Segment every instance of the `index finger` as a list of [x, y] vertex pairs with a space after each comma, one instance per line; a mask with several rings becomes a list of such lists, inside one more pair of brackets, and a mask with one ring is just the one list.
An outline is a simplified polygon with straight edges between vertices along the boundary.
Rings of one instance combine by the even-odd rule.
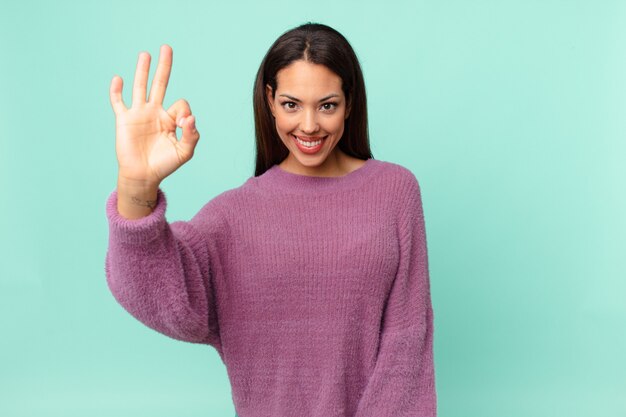
[[162, 104], [168, 83], [172, 65], [172, 58], [173, 52], [170, 46], [165, 44], [161, 46], [158, 65], [152, 83], [148, 101], [152, 103]]

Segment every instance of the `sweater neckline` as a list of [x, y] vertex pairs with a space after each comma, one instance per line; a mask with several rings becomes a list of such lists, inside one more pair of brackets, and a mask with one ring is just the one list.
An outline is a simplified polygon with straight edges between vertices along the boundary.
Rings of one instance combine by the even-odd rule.
[[259, 186], [266, 189], [302, 194], [332, 192], [336, 191], [356, 188], [370, 175], [378, 161], [371, 158], [367, 158], [362, 166], [342, 176], [327, 177], [319, 176], [313, 176], [289, 172], [283, 169], [276, 163], [264, 173], [257, 178]]

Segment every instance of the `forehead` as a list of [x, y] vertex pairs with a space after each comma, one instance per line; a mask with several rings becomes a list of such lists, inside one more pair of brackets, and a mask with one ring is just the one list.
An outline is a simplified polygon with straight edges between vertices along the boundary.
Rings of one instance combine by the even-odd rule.
[[297, 96], [299, 94], [303, 95], [310, 94], [314, 95], [334, 92], [343, 95], [341, 90], [342, 82], [341, 78], [327, 67], [323, 65], [310, 63], [302, 60], [292, 62], [293, 63], [277, 72], [277, 91], [292, 93]]

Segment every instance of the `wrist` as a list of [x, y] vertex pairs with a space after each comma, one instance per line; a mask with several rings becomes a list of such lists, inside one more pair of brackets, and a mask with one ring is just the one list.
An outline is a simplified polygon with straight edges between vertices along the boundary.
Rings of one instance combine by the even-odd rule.
[[134, 179], [131, 177], [126, 176], [119, 172], [117, 181], [118, 185], [128, 189], [143, 190], [155, 190], [159, 188], [160, 182], [155, 181], [143, 180]]
[[125, 178], [118, 178], [117, 193], [117, 205], [119, 213], [124, 217], [131, 219], [135, 219], [143, 217], [151, 213], [156, 206], [159, 184], [141, 181], [129, 180]]

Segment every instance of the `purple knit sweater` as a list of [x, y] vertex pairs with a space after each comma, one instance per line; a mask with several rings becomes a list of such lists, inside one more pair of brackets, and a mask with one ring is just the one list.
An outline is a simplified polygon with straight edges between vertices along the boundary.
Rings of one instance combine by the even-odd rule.
[[424, 216], [419, 185], [412, 171], [398, 164], [368, 158], [363, 166], [342, 177], [316, 177], [290, 173], [275, 165], [259, 177], [251, 177], [240, 186], [223, 192], [205, 204], [190, 221], [166, 222], [166, 196], [159, 188], [157, 205], [151, 215], [131, 221], [117, 213], [117, 191], [113, 191], [107, 201], [106, 212], [109, 223], [109, 243], [105, 264], [107, 283], [116, 300], [139, 322], [176, 340], [213, 345], [227, 368], [236, 412], [241, 417], [436, 417], [436, 397], [433, 354], [433, 311], [431, 301]]

